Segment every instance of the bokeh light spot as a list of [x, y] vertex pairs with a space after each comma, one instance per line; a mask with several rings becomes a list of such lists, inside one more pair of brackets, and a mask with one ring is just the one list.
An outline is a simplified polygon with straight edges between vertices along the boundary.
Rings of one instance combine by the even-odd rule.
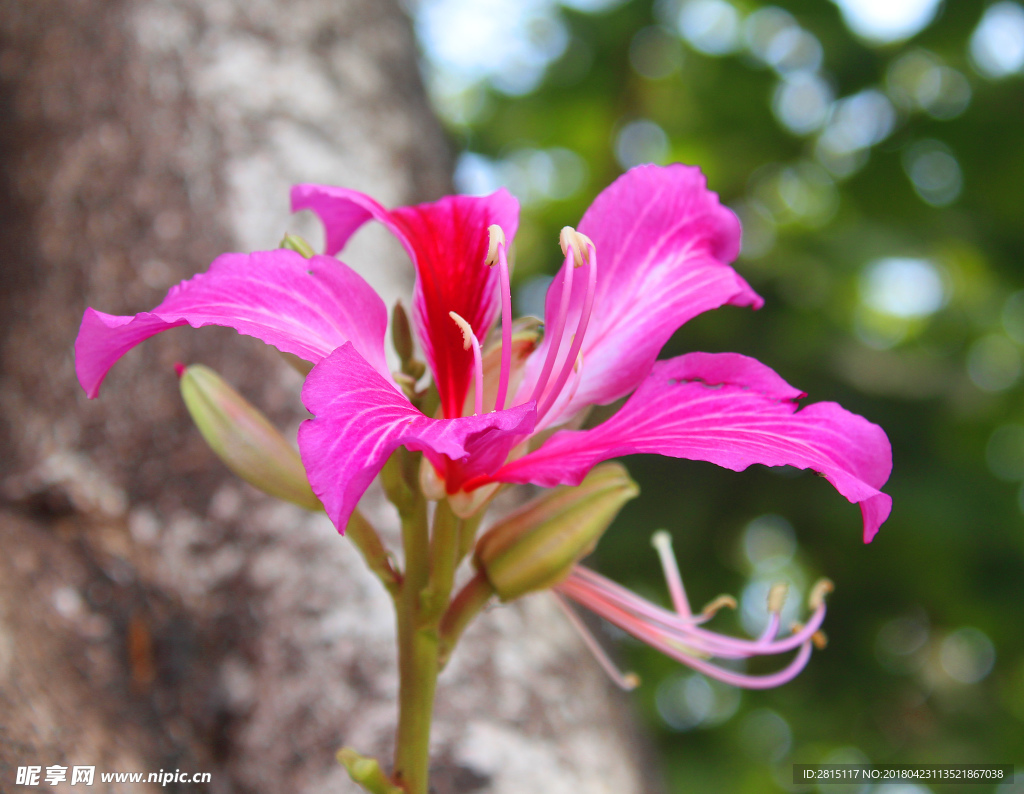
[[862, 301], [873, 310], [896, 317], [908, 319], [927, 316], [939, 310], [945, 305], [947, 298], [942, 276], [934, 263], [927, 259], [892, 257], [877, 260], [869, 264], [862, 275], [860, 289]]
[[680, 34], [694, 49], [709, 55], [724, 55], [735, 51], [739, 45], [740, 21], [740, 14], [733, 5], [725, 0], [689, 0], [680, 7], [677, 23]]
[[991, 433], [986, 448], [986, 461], [990, 470], [997, 478], [1007, 481], [1016, 481], [1024, 479], [1024, 426], [1016, 424], [1006, 424], [997, 428]]
[[963, 183], [961, 168], [951, 151], [941, 142], [929, 139], [917, 142], [906, 149], [903, 158], [904, 169], [919, 197], [928, 204], [937, 207], [944, 207], [952, 203], [959, 197]]
[[1024, 7], [1014, 2], [998, 2], [986, 10], [970, 39], [970, 53], [973, 64], [982, 75], [991, 78], [998, 79], [1024, 70]]
[[975, 684], [984, 679], [992, 670], [996, 655], [994, 646], [988, 636], [977, 628], [965, 627], [952, 632], [943, 640], [940, 650], [940, 661], [943, 671], [956, 681], [966, 684]]
[[759, 573], [769, 573], [783, 568], [793, 560], [797, 546], [794, 529], [788, 520], [781, 516], [768, 514], [754, 519], [748, 524], [743, 533], [743, 547], [744, 553], [751, 567]]
[[1016, 383], [1021, 373], [1021, 360], [1018, 348], [1008, 337], [1000, 333], [994, 333], [981, 338], [972, 345], [968, 353], [967, 364], [968, 374], [976, 386], [984, 391], [991, 392], [1005, 391]]
[[624, 170], [643, 163], [655, 163], [662, 164], [666, 161], [669, 151], [668, 137], [662, 128], [652, 121], [641, 119], [627, 124], [621, 129], [615, 139], [614, 150], [617, 160]]
[[840, 8], [844, 21], [852, 32], [872, 43], [883, 44], [903, 40], [911, 37], [927, 26], [934, 18], [940, 5], [940, 0], [833, 0]]

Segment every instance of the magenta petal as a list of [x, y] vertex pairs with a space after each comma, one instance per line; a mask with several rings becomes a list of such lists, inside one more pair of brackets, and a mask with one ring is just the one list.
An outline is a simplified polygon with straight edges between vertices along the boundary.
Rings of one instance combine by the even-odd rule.
[[401, 238], [401, 234], [392, 221], [388, 210], [366, 194], [351, 189], [315, 184], [301, 184], [293, 187], [291, 191], [292, 212], [308, 209], [314, 211], [320, 218], [326, 233], [326, 254], [333, 256], [343, 250], [349, 239], [363, 224], [372, 219], [379, 221]]
[[[643, 380], [664, 344], [679, 327], [697, 315], [727, 304], [759, 307], [764, 302], [729, 265], [739, 251], [740, 225], [735, 215], [719, 203], [718, 196], [706, 188], [706, 180], [698, 168], [677, 164], [665, 167], [646, 165], [629, 170], [601, 193], [587, 211], [577, 229], [594, 241], [598, 260], [597, 289], [592, 317], [582, 349], [583, 365], [580, 383], [569, 405], [563, 399], [543, 423], [550, 424], [569, 417], [584, 405], [609, 403], [629, 393]], [[568, 348], [570, 332], [575, 328], [584, 297], [585, 279], [577, 278], [573, 283], [571, 305], [563, 347]], [[550, 342], [546, 339], [531, 360], [520, 396], [530, 394]], [[547, 294], [546, 315], [549, 320], [561, 301], [561, 279], [556, 278]]]
[[352, 234], [367, 220], [374, 219], [385, 225], [402, 243], [416, 266], [417, 278], [414, 293], [414, 322], [440, 393], [444, 415], [450, 418], [460, 415], [471, 380], [472, 354], [463, 349], [463, 335], [448, 313], [455, 311], [468, 322], [479, 339], [485, 339], [499, 307], [497, 271], [484, 265], [488, 242], [488, 226], [498, 224], [511, 242], [518, 224], [518, 201], [504, 189], [484, 197], [450, 196], [432, 203], [388, 210], [361, 192], [340, 188], [306, 184], [292, 188], [292, 210], [311, 209], [320, 216], [327, 233], [327, 253], [339, 252]]
[[172, 287], [164, 301], [151, 311], [131, 316], [115, 316], [87, 308], [75, 344], [76, 368], [79, 380], [90, 398], [95, 397], [108, 370], [132, 347], [161, 331], [187, 324], [196, 328], [208, 325], [227, 326], [314, 363], [349, 341], [378, 372], [387, 375], [383, 344], [388, 314], [382, 300], [358, 274], [333, 258], [316, 256], [309, 260], [287, 249], [248, 254], [226, 254], [216, 258], [208, 271]]
[[306, 379], [302, 394], [303, 402], [315, 418], [302, 423], [298, 436], [300, 452], [313, 491], [321, 500], [334, 524], [343, 531], [361, 496], [392, 453], [400, 446], [444, 456], [457, 461], [464, 460], [472, 453], [484, 453], [493, 446], [507, 449], [515, 439], [531, 431], [535, 420], [535, 407], [531, 404], [504, 411], [457, 419], [432, 419], [422, 414], [360, 356], [350, 344], [345, 344], [319, 363]]
[[738, 472], [755, 463], [773, 466], [787, 465], [819, 471], [845, 498], [862, 505], [865, 543], [870, 541], [891, 511], [891, 498], [879, 491], [891, 472], [891, 446], [882, 428], [832, 402], [817, 403], [798, 410], [794, 399], [802, 395], [767, 367], [753, 359], [736, 354], [695, 353], [656, 363], [648, 378], [618, 412], [604, 423], [588, 431], [560, 431], [534, 452], [503, 467], [493, 478], [505, 482], [529, 482], [548, 487], [560, 484], [578, 484], [594, 464], [610, 458], [637, 453], [650, 453], [711, 462]]

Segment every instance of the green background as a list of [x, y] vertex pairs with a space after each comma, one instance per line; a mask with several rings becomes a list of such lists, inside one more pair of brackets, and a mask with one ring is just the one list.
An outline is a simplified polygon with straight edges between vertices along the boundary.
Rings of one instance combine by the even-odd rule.
[[[754, 578], [788, 578], [798, 585], [825, 574], [837, 583], [825, 624], [830, 642], [795, 682], [773, 691], [737, 693], [693, 678], [688, 670], [627, 639], [619, 643], [623, 662], [645, 679], [634, 699], [660, 749], [664, 774], [671, 792], [769, 792], [793, 789], [791, 763], [833, 761], [1015, 763], [1024, 770], [1024, 561], [1020, 481], [1024, 476], [1024, 407], [1019, 369], [1024, 320], [1015, 292], [1023, 287], [1024, 80], [1019, 73], [996, 79], [970, 63], [969, 41], [987, 4], [962, 0], [945, 3], [932, 23], [908, 41], [880, 44], [862, 41], [847, 28], [837, 7], [822, 0], [778, 2], [823, 48], [818, 74], [838, 99], [874, 88], [889, 98], [894, 113], [889, 134], [854, 153], [850, 173], [819, 155], [819, 130], [796, 135], [772, 111], [781, 75], [742, 46], [721, 56], [702, 53], [674, 26], [679, 6], [636, 0], [598, 11], [553, 10], [566, 37], [537, 85], [505, 94], [498, 78], [478, 77], [454, 94], [436, 64], [427, 63], [437, 101], [458, 148], [477, 155], [460, 163], [464, 186], [481, 163], [527, 199], [515, 251], [515, 283], [521, 309], [560, 263], [557, 229], [576, 222], [597, 192], [623, 171], [620, 131], [636, 119], [654, 122], [665, 135], [646, 150], [660, 160], [700, 165], [711, 187], [745, 219], [745, 252], [736, 267], [767, 301], [761, 312], [729, 307], [697, 318], [675, 335], [662, 357], [693, 350], [742, 352], [766, 362], [815, 401], [833, 400], [883, 426], [893, 444], [892, 515], [872, 544], [862, 544], [860, 513], [817, 476], [756, 466], [738, 474], [706, 464], [643, 456], [625, 461], [643, 489], [606, 535], [591, 562], [603, 573], [661, 602], [668, 602], [649, 535], [661, 526], [671, 531], [687, 588], [698, 606], [723, 591], [740, 595]], [[924, 260], [932, 281], [905, 283], [900, 294], [918, 310], [893, 309], [870, 281], [886, 256]], [[958, 164], [962, 189], [920, 194], [911, 178], [915, 154], [933, 149]], [[712, 626], [744, 635], [738, 616], [723, 613]], [[759, 4], [735, 3], [740, 24]], [[980, 786], [942, 786], [934, 790], [993, 791]], [[941, 296], [922, 310], [939, 277]]]

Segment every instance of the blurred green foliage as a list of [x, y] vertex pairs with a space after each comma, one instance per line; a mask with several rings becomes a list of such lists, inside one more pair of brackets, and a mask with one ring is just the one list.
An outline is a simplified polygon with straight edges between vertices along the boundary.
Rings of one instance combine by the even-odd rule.
[[[755, 467], [739, 475], [702, 463], [638, 457], [625, 461], [643, 489], [602, 541], [592, 563], [614, 579], [667, 604], [667, 596], [648, 537], [659, 526], [672, 531], [686, 586], [697, 605], [724, 591], [739, 594], [759, 575], [790, 576], [797, 585], [827, 574], [837, 585], [826, 621], [830, 644], [795, 682], [774, 691], [730, 693], [691, 677], [689, 671], [626, 639], [621, 645], [626, 662], [645, 679], [636, 700], [657, 739], [670, 792], [771, 792], [790, 789], [794, 761], [1013, 762], [1024, 775], [1024, 525], [1019, 488], [1024, 475], [1024, 387], [1021, 382], [1024, 300], [1012, 295], [1024, 286], [1024, 80], [1019, 73], [995, 80], [970, 63], [969, 41], [988, 3], [948, 0], [932, 23], [909, 41], [873, 46], [852, 35], [835, 5], [817, 0], [777, 2], [821, 44], [822, 61], [815, 73], [837, 100], [871, 90], [889, 101], [889, 126], [844, 159], [822, 149], [823, 131], [841, 123], [841, 105], [815, 121], [813, 101], [796, 106], [801, 135], [789, 130], [777, 105], [786, 77], [742, 46], [720, 56], [701, 53], [675, 28], [679, 4], [633, 0], [596, 13], [559, 9], [569, 40], [535, 89], [509, 96], [483, 84], [461, 97], [463, 110], [447, 109], [452, 136], [484, 166], [528, 181], [531, 166], [548, 186], [525, 204], [515, 253], [517, 286], [558, 268], [557, 230], [576, 221], [597, 192], [642, 154], [701, 165], [713, 189], [745, 220], [745, 252], [736, 266], [768, 302], [760, 312], [728, 307], [698, 318], [677, 333], [662, 356], [697, 350], [743, 352], [767, 363], [810, 395], [807, 401], [834, 400], [884, 426], [894, 446], [893, 513], [872, 545], [862, 545], [859, 512], [814, 475]], [[757, 539], [784, 547], [777, 562], [755, 567]], [[886, 257], [926, 263], [903, 281]], [[725, 613], [714, 625], [743, 634], [739, 617]], [[743, 20], [763, 5], [736, 2], [743, 37]], [[640, 119], [642, 123], [630, 151], [623, 130]], [[790, 526], [798, 547], [787, 561]], [[993, 791], [979, 784], [950, 790]]]

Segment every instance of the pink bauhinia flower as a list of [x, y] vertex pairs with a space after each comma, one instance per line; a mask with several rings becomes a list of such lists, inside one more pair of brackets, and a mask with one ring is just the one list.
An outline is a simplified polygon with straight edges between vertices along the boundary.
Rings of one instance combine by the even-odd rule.
[[[729, 265], [739, 251], [740, 223], [719, 201], [697, 168], [641, 166], [623, 175], [597, 197], [575, 230], [563, 231], [564, 265], [547, 293], [543, 342], [524, 359], [513, 357], [510, 287], [504, 239], [512, 240], [517, 226], [518, 202], [503, 190], [486, 197], [452, 196], [430, 204], [388, 210], [362, 192], [305, 184], [292, 190], [293, 209], [312, 209], [326, 226], [327, 255], [307, 259], [290, 250], [223, 255], [204, 273], [176, 286], [156, 309], [129, 318], [87, 309], [76, 344], [77, 375], [89, 396], [94, 398], [107, 371], [128, 349], [160, 331], [183, 325], [227, 325], [314, 364], [301, 395], [313, 418], [300, 427], [298, 443], [310, 483], [337, 527], [342, 531], [363, 492], [398, 446], [424, 451], [435, 483], [454, 499], [489, 492], [503, 483], [578, 484], [595, 463], [623, 455], [647, 453], [707, 461], [738, 471], [756, 463], [815, 469], [862, 510], [865, 541], [870, 541], [890, 512], [891, 498], [879, 491], [891, 471], [891, 448], [880, 427], [829, 402], [797, 409], [803, 394], [766, 366], [743, 355], [695, 353], [657, 362], [659, 351], [677, 328], [699, 313], [727, 304], [759, 307], [763, 301]], [[356, 273], [335, 258], [356, 230], [372, 218], [387, 227], [406, 248], [417, 270], [412, 319], [440, 396], [441, 416], [425, 416], [410, 402], [387, 369], [383, 347], [388, 314], [382, 301]], [[562, 429], [590, 405], [610, 403], [632, 394], [614, 416], [590, 430]], [[487, 378], [480, 345], [501, 313], [502, 344]]]

